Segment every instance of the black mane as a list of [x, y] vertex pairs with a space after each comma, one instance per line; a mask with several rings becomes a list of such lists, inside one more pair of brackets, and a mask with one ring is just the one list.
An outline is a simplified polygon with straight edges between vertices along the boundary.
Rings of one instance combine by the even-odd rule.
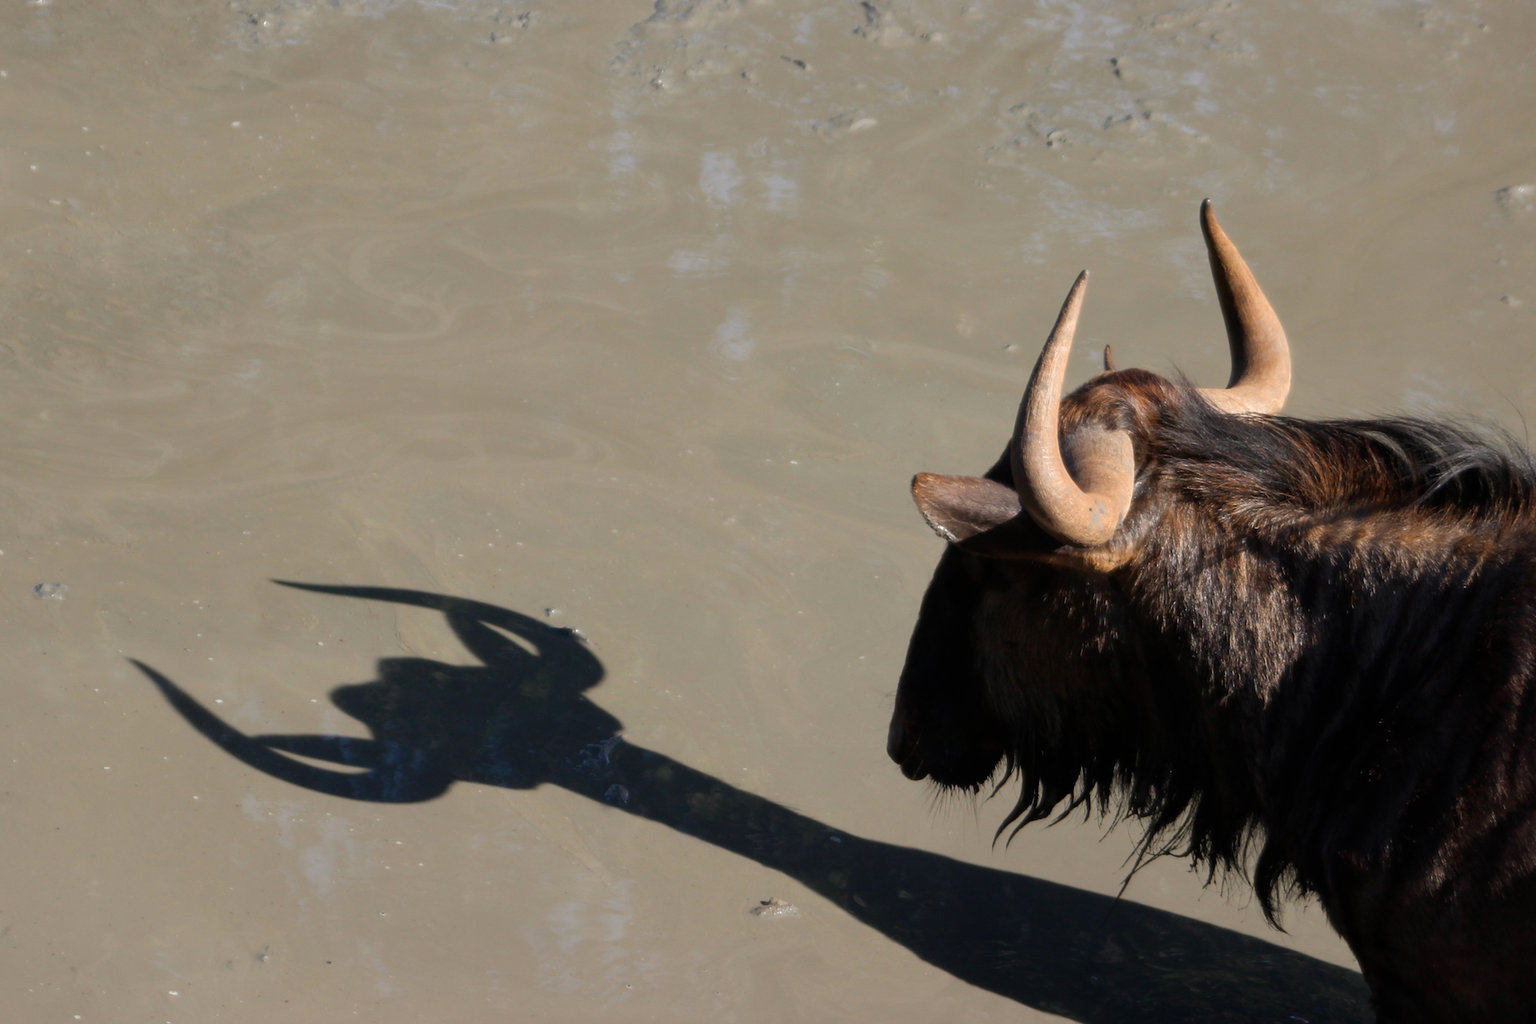
[[1184, 389], [1183, 400], [1161, 410], [1164, 417], [1151, 439], [1154, 454], [1198, 493], [1220, 485], [1227, 500], [1236, 495], [1272, 508], [1285, 508], [1313, 514], [1330, 509], [1351, 508], [1363, 511], [1410, 509], [1469, 515], [1520, 515], [1536, 507], [1536, 461], [1511, 435], [1493, 426], [1438, 422], [1409, 417], [1312, 421], [1288, 417], [1226, 416], [1189, 389]]

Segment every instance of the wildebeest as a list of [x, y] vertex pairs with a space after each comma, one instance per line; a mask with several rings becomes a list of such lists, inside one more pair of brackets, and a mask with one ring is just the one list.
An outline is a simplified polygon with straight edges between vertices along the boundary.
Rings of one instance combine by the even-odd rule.
[[896, 697], [888, 750], [907, 776], [966, 791], [1017, 780], [1023, 790], [999, 831], [1085, 806], [1144, 821], [1141, 855], [1186, 854], [1210, 873], [1246, 873], [1270, 919], [1281, 895], [1314, 892], [1358, 959], [1381, 1022], [1536, 1021], [1536, 462], [1516, 444], [1492, 432], [1408, 418], [1313, 421], [1278, 416], [1291, 381], [1287, 342], [1279, 320], [1206, 202], [1200, 216], [1234, 364], [1228, 388], [1204, 390], [1139, 369], [1106, 369], [1063, 399], [1061, 382], [1087, 279], [1077, 278], [1030, 379], [1006, 453], [982, 478], [918, 474], [912, 491], [925, 521], [949, 543], [923, 599]]

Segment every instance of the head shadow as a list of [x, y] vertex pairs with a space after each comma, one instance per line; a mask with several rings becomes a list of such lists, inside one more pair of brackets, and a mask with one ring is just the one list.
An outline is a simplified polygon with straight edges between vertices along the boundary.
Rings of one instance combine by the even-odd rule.
[[1017, 873], [978, 866], [933, 853], [853, 836], [619, 738], [622, 724], [586, 696], [603, 679], [603, 667], [578, 634], [487, 603], [403, 589], [283, 583], [307, 591], [438, 610], [479, 664], [463, 667], [421, 658], [381, 658], [376, 680], [334, 688], [330, 700], [369, 731], [367, 738], [319, 734], [246, 735], [225, 722], [153, 667], [133, 662], [189, 724], [221, 749], [257, 770], [316, 792], [369, 802], [406, 803], [433, 799], [459, 781], [523, 789], [550, 784], [679, 831], [788, 875], [870, 927], [958, 978], [1037, 1009], [1089, 1024], [1141, 1021], [1323, 1022], [1368, 1020], [1368, 995], [1358, 974], [1273, 944], [1193, 919]]

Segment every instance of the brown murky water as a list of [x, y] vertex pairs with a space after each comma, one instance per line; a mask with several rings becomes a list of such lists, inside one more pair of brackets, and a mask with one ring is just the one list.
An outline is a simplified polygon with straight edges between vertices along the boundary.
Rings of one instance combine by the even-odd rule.
[[1365, 1003], [1351, 960], [1313, 907], [1292, 907], [1276, 933], [1243, 891], [1204, 890], [1180, 863], [1154, 863], [1114, 902], [1134, 832], [1075, 822], [989, 845], [1005, 801], [937, 804], [884, 759], [883, 732], [908, 629], [937, 548], [905, 496], [913, 470], [979, 470], [999, 449], [1036, 348], [1076, 270], [1094, 268], [1078, 371], [1110, 340], [1121, 363], [1223, 378], [1225, 354], [1194, 215], [1209, 194], [1291, 330], [1297, 371], [1291, 410], [1310, 415], [1396, 410], [1484, 417], [1523, 432], [1536, 398], [1536, 9], [1523, 0], [1319, 3], [664, 0], [546, 4], [282, 0], [17, 3], [0, 9], [0, 371], [5, 377], [0, 622], [6, 654], [0, 984], [16, 1021], [213, 1021], [1360, 1020]]

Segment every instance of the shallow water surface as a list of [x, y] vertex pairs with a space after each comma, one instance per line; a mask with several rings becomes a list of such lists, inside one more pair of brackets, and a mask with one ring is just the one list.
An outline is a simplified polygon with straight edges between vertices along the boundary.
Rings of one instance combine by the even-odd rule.
[[58, 0], [0, 10], [0, 368], [6, 382], [0, 622], [9, 659], [3, 981], [17, 1020], [440, 1020], [1363, 1020], [1364, 987], [1316, 907], [1292, 905], [1275, 932], [1241, 886], [1208, 889], [1179, 862], [1154, 862], [1119, 891], [1136, 831], [1079, 820], [990, 843], [1009, 801], [936, 800], [885, 760], [883, 734], [909, 627], [938, 548], [905, 494], [914, 470], [977, 472], [1000, 450], [1038, 345], [1076, 271], [1094, 269], [1074, 375], [1086, 378], [1106, 341], [1121, 362], [1220, 384], [1227, 356], [1194, 215], [1210, 195], [1288, 326], [1297, 370], [1290, 410], [1305, 416], [1397, 411], [1488, 419], [1521, 435], [1535, 406], [1536, 12], [1517, 0], [1304, 4], [723, 0], [538, 4], [365, 0], [79, 5]]

